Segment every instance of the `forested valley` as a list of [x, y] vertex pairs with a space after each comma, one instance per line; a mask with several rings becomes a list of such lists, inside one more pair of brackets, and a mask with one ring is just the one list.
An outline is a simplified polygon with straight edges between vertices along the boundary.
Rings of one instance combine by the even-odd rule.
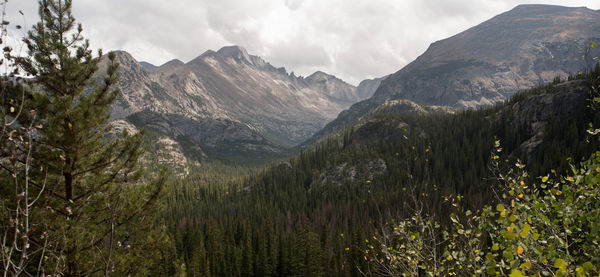
[[[39, 2], [40, 21], [29, 29], [20, 44], [27, 52], [16, 55], [6, 33], [12, 23], [3, 20], [1, 25], [4, 71], [0, 78], [0, 272], [4, 276], [456, 276], [599, 276], [600, 267], [600, 65], [591, 54], [597, 43], [584, 41], [582, 70], [516, 93], [504, 101], [475, 108], [436, 106], [405, 99], [384, 99], [396, 95], [386, 89], [341, 113], [338, 120], [357, 119], [323, 137], [314, 137], [315, 144], [290, 147], [275, 144], [286, 132], [295, 136], [294, 141], [307, 137], [312, 118], [322, 120], [317, 112], [304, 121], [309, 129], [293, 129], [283, 123], [264, 136], [256, 126], [230, 116], [193, 118], [178, 103], [169, 91], [154, 81], [163, 73], [144, 69], [122, 53], [93, 51], [72, 14], [71, 0], [43, 0]], [[118, 87], [121, 76], [147, 78], [150, 85], [171, 107], [182, 108], [181, 114], [144, 110], [114, 120], [114, 105], [125, 98]], [[295, 92], [318, 93], [306, 80], [270, 65], [239, 47], [229, 47], [201, 56], [214, 63], [218, 57], [225, 64], [277, 74], [276, 84], [305, 85]], [[383, 81], [388, 88], [432, 74], [445, 77], [491, 64], [456, 59], [412, 75], [399, 71], [397, 76]], [[237, 87], [220, 75], [205, 83], [229, 91]], [[320, 71], [313, 79], [341, 82], [352, 93], [359, 89]], [[195, 66], [209, 72], [208, 63], [198, 63], [180, 71], [187, 77], [194, 75], [190, 68]], [[9, 1], [1, 1], [3, 19]], [[555, 7], [533, 7], [542, 10], [562, 10]], [[466, 103], [447, 95], [443, 96], [458, 103]], [[202, 133], [202, 139], [194, 140], [194, 133]], [[532, 7], [519, 7], [516, 14]], [[473, 84], [464, 80], [457, 87]]]

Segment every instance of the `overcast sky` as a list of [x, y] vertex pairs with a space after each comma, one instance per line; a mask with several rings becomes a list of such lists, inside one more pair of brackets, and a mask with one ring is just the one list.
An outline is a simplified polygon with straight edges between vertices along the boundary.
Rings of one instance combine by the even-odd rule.
[[[379, 77], [395, 72], [424, 52], [430, 43], [446, 38], [478, 24], [519, 4], [530, 3], [542, 3], [576, 7], [583, 6], [593, 9], [600, 9], [600, 0], [549, 0], [545, 1], [493, 0], [101, 0], [73, 0], [73, 16], [83, 24], [84, 32], [94, 48], [129, 51], [138, 61], [146, 61], [159, 65], [176, 57], [186, 62], [210, 49], [215, 50], [227, 45], [239, 45], [247, 49], [250, 54], [258, 55], [277, 67], [282, 66], [298, 75], [306, 76], [318, 70], [335, 75], [353, 84], [367, 78]], [[12, 0], [8, 2], [7, 17], [13, 24], [24, 24], [17, 10], [25, 12], [26, 28], [37, 21], [37, 0]]]

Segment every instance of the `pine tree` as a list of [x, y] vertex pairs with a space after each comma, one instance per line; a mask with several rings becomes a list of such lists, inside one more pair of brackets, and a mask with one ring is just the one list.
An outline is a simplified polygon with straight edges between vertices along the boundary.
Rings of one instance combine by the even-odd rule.
[[[161, 230], [152, 230], [154, 215], [166, 176], [163, 172], [155, 180], [144, 184], [142, 180], [143, 172], [137, 163], [142, 151], [143, 132], [132, 135], [124, 132], [120, 138], [109, 139], [105, 136], [111, 127], [107, 123], [110, 113], [109, 108], [118, 95], [118, 90], [110, 90], [117, 80], [118, 64], [113, 53], [108, 54], [106, 76], [102, 85], [97, 85], [93, 79], [103, 54], [100, 50], [95, 58], [89, 48], [89, 42], [82, 37], [82, 26], [76, 24], [71, 12], [72, 0], [41, 0], [39, 4], [40, 22], [33, 26], [26, 41], [31, 59], [24, 62], [24, 69], [35, 77], [35, 91], [29, 104], [37, 110], [36, 116], [44, 123], [37, 135], [37, 143], [32, 155], [34, 163], [32, 176], [38, 184], [42, 184], [44, 208], [39, 212], [36, 247], [45, 249], [39, 254], [44, 256], [43, 271], [47, 274], [62, 274], [68, 276], [110, 274], [126, 275], [135, 272], [141, 272], [153, 260], [140, 257], [146, 255], [153, 255], [152, 250], [168, 244], [168, 239]], [[21, 121], [28, 122], [26, 113]]]

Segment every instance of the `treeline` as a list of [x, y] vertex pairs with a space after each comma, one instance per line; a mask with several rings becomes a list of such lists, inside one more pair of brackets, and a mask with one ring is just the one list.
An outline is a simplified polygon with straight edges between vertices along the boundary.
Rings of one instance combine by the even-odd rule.
[[[538, 94], [557, 93], [561, 84], [555, 83], [519, 94], [518, 99], [486, 109], [463, 111], [453, 114], [400, 114], [378, 115], [356, 129], [347, 129], [337, 138], [331, 138], [285, 162], [273, 165], [257, 174], [224, 186], [221, 182], [195, 178], [178, 181], [172, 186], [165, 217], [169, 230], [174, 238], [178, 255], [185, 261], [187, 275], [193, 276], [358, 276], [362, 273], [369, 274], [370, 267], [365, 258], [365, 249], [375, 233], [398, 219], [414, 215], [414, 202], [424, 203], [428, 213], [447, 220], [451, 205], [445, 196], [461, 194], [464, 207], [479, 208], [492, 201], [495, 181], [488, 167], [491, 159], [514, 161], [519, 158], [528, 164], [531, 176], [537, 176], [552, 169], [563, 170], [568, 168], [569, 161], [579, 161], [597, 149], [598, 142], [586, 142], [588, 123], [600, 123], [600, 118], [583, 104], [571, 115], [560, 115], [549, 123], [540, 146], [532, 152], [523, 151], [519, 146], [532, 137], [531, 126], [514, 119], [508, 106]], [[596, 82], [599, 69], [588, 74], [571, 78]], [[491, 155], [495, 139], [501, 142], [503, 156]]]

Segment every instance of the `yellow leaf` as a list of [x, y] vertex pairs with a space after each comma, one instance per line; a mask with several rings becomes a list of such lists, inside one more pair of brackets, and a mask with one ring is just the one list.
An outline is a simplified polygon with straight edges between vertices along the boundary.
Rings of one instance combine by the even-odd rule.
[[523, 247], [519, 245], [517, 248], [517, 254], [519, 255], [523, 253], [524, 251]]
[[544, 176], [543, 178], [542, 176], [542, 182], [547, 182], [548, 180], [548, 176]]
[[596, 47], [596, 43], [595, 42], [591, 42], [591, 48], [595, 48]]
[[524, 186], [525, 184], [523, 180], [521, 180], [520, 183], [521, 186]]

